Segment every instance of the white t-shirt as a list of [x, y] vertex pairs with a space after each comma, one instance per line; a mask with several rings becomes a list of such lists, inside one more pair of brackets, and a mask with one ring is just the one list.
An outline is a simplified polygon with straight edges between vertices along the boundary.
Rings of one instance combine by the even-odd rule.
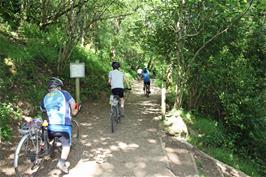
[[109, 72], [109, 76], [108, 76], [111, 81], [111, 89], [118, 88], [123, 88], [124, 90], [124, 83], [123, 85], [124, 78], [124, 74], [120, 71], [116, 69], [114, 70], [113, 70]]

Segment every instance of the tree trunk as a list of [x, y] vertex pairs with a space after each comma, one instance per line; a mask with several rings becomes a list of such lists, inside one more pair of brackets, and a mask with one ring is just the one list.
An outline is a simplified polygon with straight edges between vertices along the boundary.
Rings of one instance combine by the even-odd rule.
[[182, 0], [182, 2], [180, 2], [180, 8], [178, 22], [177, 20], [175, 29], [176, 35], [176, 60], [177, 68], [176, 66], [177, 71], [176, 88], [176, 97], [175, 101], [174, 108], [178, 109], [182, 106], [183, 92], [184, 87], [185, 87], [184, 83], [185, 78], [184, 67], [184, 59], [182, 53], [183, 42], [182, 37], [182, 33], [184, 33], [185, 25], [183, 22], [184, 14], [185, 8], [184, 10], [185, 0]]
[[173, 84], [173, 76], [172, 78], [173, 74], [173, 63], [171, 60], [171, 62], [168, 66], [166, 72], [166, 88], [167, 88]]
[[[177, 65], [176, 67], [177, 71], [176, 88], [176, 97], [174, 106], [177, 110], [178, 109], [182, 106], [182, 100], [183, 94], [182, 90], [184, 86], [183, 83], [184, 76], [183, 72], [183, 68], [181, 60], [182, 60], [181, 53], [181, 41], [179, 39], [180, 33], [176, 34], [177, 39], [176, 50], [176, 57]], [[178, 21], [177, 26], [179, 28], [180, 28], [180, 24]]]

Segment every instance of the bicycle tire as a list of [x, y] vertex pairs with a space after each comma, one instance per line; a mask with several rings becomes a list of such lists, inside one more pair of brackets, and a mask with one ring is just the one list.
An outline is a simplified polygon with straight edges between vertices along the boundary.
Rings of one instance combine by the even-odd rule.
[[116, 106], [112, 106], [111, 115], [111, 129], [112, 133], [114, 133], [116, 126], [117, 112]]
[[121, 122], [121, 105], [120, 100], [118, 104], [116, 107], [116, 113], [117, 111], [116, 120], [117, 124]]
[[40, 168], [42, 159], [39, 159], [38, 156], [41, 140], [41, 136], [39, 135], [34, 135], [32, 136], [29, 134], [23, 136], [18, 145], [15, 152], [14, 164], [15, 172], [17, 177], [21, 177], [34, 176]]
[[76, 146], [74, 145], [78, 144], [79, 140], [80, 131], [79, 133], [80, 129], [79, 124], [76, 120], [71, 120], [72, 124], [72, 146]]

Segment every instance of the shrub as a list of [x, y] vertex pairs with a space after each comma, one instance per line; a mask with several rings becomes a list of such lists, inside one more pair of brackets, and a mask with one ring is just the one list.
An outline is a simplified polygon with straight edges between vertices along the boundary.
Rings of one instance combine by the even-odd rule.
[[8, 103], [0, 103], [0, 139], [6, 140], [10, 139], [11, 134], [11, 130], [10, 123], [12, 120], [16, 120], [20, 118], [21, 116], [21, 111], [12, 106], [12, 104]]
[[204, 118], [200, 118], [195, 121], [193, 125], [193, 129], [197, 131], [199, 135], [198, 139], [197, 141], [204, 145], [206, 147], [210, 146], [214, 147], [218, 147], [224, 145], [225, 141], [225, 137], [224, 133], [220, 127], [219, 127], [217, 122], [215, 121]]

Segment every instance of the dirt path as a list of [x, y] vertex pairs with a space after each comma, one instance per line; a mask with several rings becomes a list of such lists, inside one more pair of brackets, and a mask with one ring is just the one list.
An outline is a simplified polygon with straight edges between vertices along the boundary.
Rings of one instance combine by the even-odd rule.
[[[62, 174], [61, 171], [55, 168], [60, 154], [56, 158], [45, 161], [37, 176], [40, 177], [133, 177], [174, 177], [175, 175], [179, 177], [199, 177], [198, 168], [201, 176], [212, 177], [248, 177], [246, 174], [216, 160], [193, 147], [175, 139], [161, 132], [158, 127], [159, 124], [158, 119], [160, 115], [160, 90], [153, 87], [150, 98], [143, 97], [142, 84], [136, 82], [133, 87], [131, 93], [127, 95], [125, 112], [126, 116], [118, 126], [115, 133], [111, 133], [110, 118], [110, 106], [107, 99], [101, 102], [96, 100], [83, 104], [83, 108], [77, 119], [80, 124], [80, 143], [72, 149], [68, 160], [71, 162], [69, 175]], [[20, 137], [13, 138], [11, 143], [4, 143], [0, 144], [0, 177], [11, 177], [15, 176], [13, 164], [15, 149]]]
[[[163, 152], [162, 145], [159, 134], [158, 121], [153, 119], [159, 115], [159, 90], [152, 89], [152, 95], [148, 98], [144, 97], [141, 84], [136, 82], [133, 87], [131, 92], [127, 98], [125, 110], [125, 116], [119, 124], [115, 133], [111, 133], [110, 120], [110, 107], [107, 100], [103, 103], [99, 102], [84, 104], [82, 112], [78, 115], [78, 121], [80, 122], [81, 134], [80, 144], [74, 148], [69, 156], [70, 166], [70, 173], [66, 175], [61, 174], [60, 170], [55, 168], [58, 159], [49, 160], [44, 162], [43, 168], [39, 171], [38, 176], [45, 177], [54, 177], [58, 176], [75, 177], [127, 177], [131, 176], [144, 177], [170, 177], [174, 176], [167, 167], [167, 159]], [[8, 149], [8, 157], [6, 152], [2, 159], [0, 177], [14, 176], [14, 171], [12, 167], [12, 159], [13, 150]]]

